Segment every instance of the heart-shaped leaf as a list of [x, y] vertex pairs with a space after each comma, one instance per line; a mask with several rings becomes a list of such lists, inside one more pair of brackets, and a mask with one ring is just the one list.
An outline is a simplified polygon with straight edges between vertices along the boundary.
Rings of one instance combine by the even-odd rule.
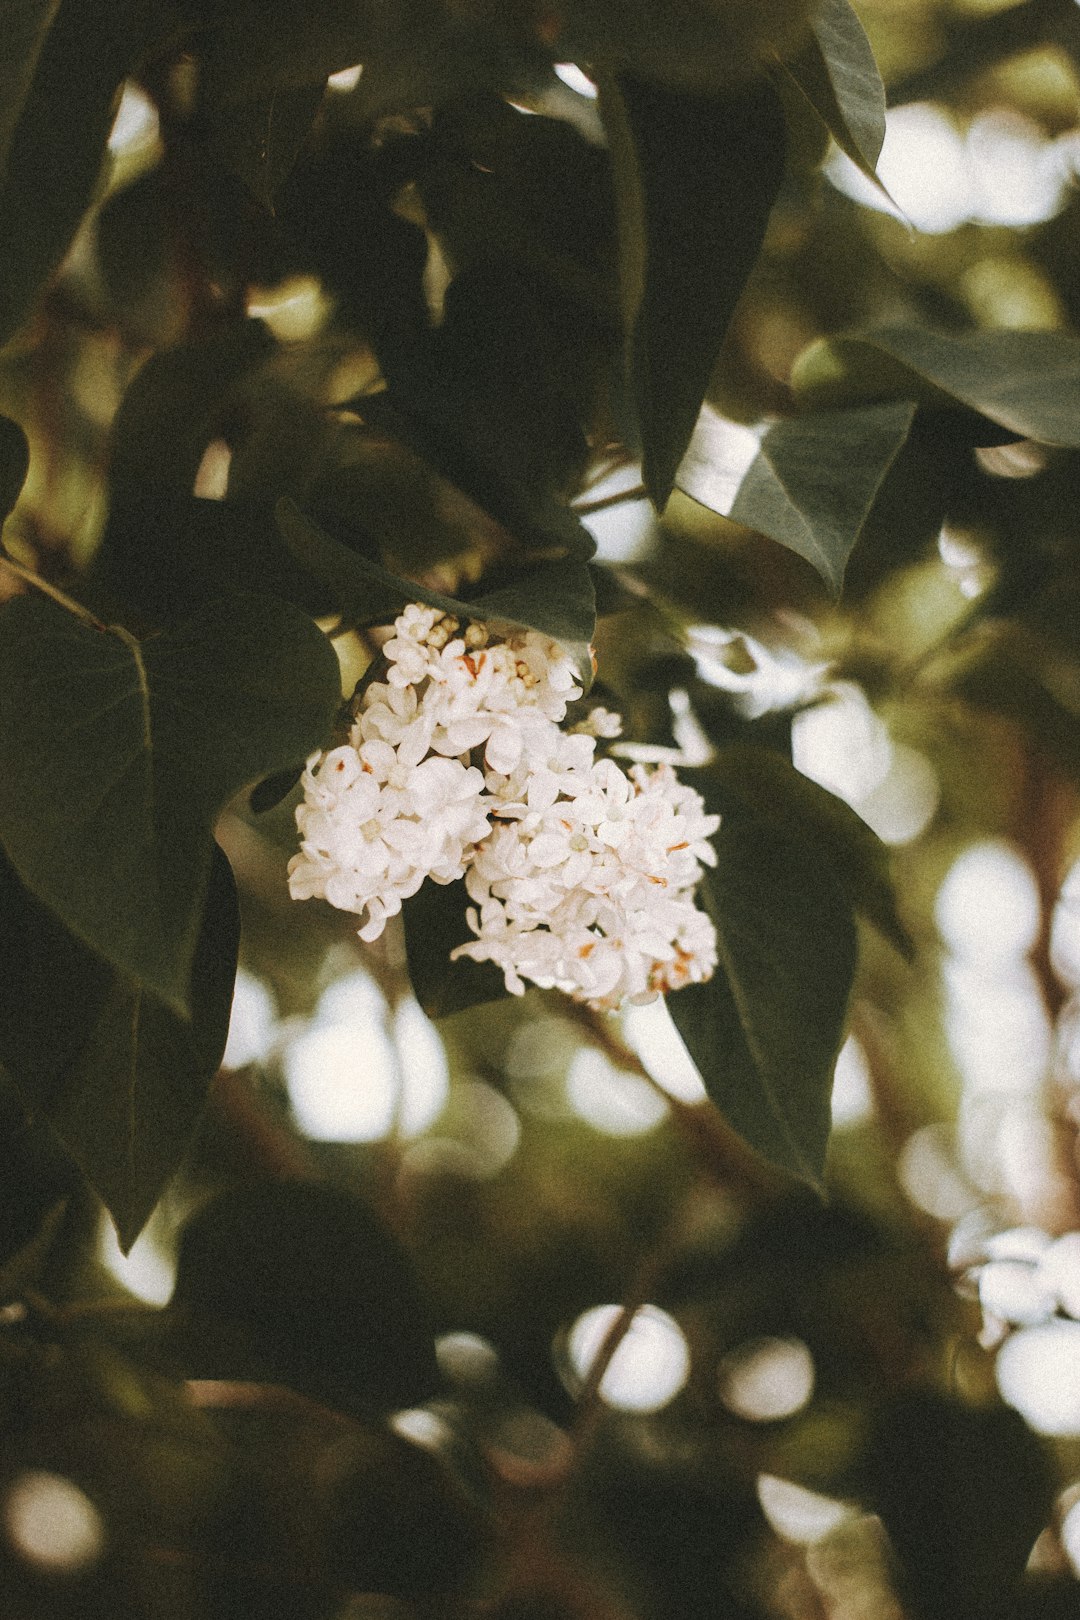
[[779, 423], [766, 432], [748, 469], [733, 479], [726, 451], [728, 426], [707, 408], [702, 412], [678, 476], [679, 487], [702, 504], [781, 543], [811, 563], [835, 595], [840, 593], [847, 562], [868, 518], [878, 491], [910, 432], [917, 406], [903, 400], [842, 411], [818, 412]]
[[190, 981], [211, 870], [213, 822], [227, 801], [243, 787], [299, 761], [324, 741], [340, 703], [338, 665], [328, 641], [301, 612], [276, 599], [239, 595], [209, 606], [175, 630], [140, 643], [122, 629], [98, 633], [44, 599], [22, 597], [0, 608], [0, 837], [21, 880], [90, 948], [182, 1016], [191, 1009]]
[[239, 916], [232, 874], [224, 856], [215, 848], [191, 975], [191, 1019], [185, 1020], [77, 941], [48, 910], [27, 893], [6, 861], [0, 860], [0, 951], [7, 989], [0, 1001], [0, 1057], [36, 1118], [46, 1121], [110, 1211], [125, 1250], [134, 1241], [189, 1145], [224, 1048], [228, 1028], [239, 936]]

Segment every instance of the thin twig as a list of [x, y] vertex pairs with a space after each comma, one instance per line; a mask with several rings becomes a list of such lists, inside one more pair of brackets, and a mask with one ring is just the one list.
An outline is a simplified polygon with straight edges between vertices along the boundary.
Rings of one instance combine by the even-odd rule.
[[626, 502], [637, 501], [647, 498], [648, 492], [644, 484], [639, 483], [626, 489], [589, 501], [573, 503], [573, 511], [577, 516], [589, 515], [618, 505]]
[[24, 582], [51, 599], [88, 626], [103, 634], [110, 628], [100, 620], [79, 602], [26, 566], [20, 563], [5, 553], [0, 553], [0, 564]]

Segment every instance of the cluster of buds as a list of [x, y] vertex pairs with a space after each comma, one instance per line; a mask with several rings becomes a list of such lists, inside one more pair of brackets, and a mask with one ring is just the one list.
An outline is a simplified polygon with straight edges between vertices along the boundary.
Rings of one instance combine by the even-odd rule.
[[581, 696], [571, 661], [555, 641], [533, 630], [498, 639], [477, 623], [463, 627], [431, 607], [409, 605], [385, 645], [386, 679], [367, 685], [347, 743], [308, 760], [297, 818], [302, 847], [289, 864], [289, 885], [294, 898], [320, 897], [363, 918], [360, 937], [371, 942], [428, 877], [441, 885], [465, 877], [473, 939], [452, 954], [496, 963], [514, 994], [531, 984], [558, 989], [594, 1007], [609, 1008], [710, 977], [717, 960], [715, 930], [693, 899], [703, 866], [716, 860], [709, 838], [718, 825], [694, 790], [680, 783], [670, 766], [622, 768], [612, 757], [596, 757], [598, 738], [618, 735], [619, 718], [600, 708], [572, 732], [560, 729], [570, 702]]

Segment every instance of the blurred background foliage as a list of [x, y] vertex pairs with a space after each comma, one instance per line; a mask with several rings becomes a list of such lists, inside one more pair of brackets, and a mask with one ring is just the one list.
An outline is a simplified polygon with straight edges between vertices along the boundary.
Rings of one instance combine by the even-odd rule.
[[[641, 749], [699, 766], [717, 745], [766, 746], [849, 804], [887, 845], [907, 953], [867, 927], [836, 1076], [825, 1202], [752, 1156], [714, 1110], [662, 1003], [603, 1018], [550, 994], [469, 1006], [477, 987], [413, 996], [446, 923], [423, 915], [402, 928], [361, 949], [345, 916], [287, 898], [295, 795], [259, 812], [236, 800], [216, 828], [238, 886], [244, 932], [229, 1042], [193, 1147], [128, 1255], [78, 1172], [6, 1083], [0, 1094], [0, 1553], [5, 1615], [389, 1619], [481, 1615], [516, 1620], [1044, 1620], [1080, 1613], [1080, 810], [1079, 451], [941, 389], [883, 347], [829, 341], [870, 327], [1049, 336], [1041, 348], [1007, 350], [997, 378], [1076, 418], [1077, 365], [1053, 369], [1080, 321], [1080, 11], [1073, 0], [858, 0], [891, 105], [877, 188], [788, 87], [788, 163], [763, 177], [739, 143], [761, 112], [760, 64], [801, 48], [808, 8], [784, 0], [552, 7], [465, 0], [434, 6], [92, 4], [12, 7], [12, 29], [53, 25], [5, 173], [0, 407], [30, 440], [29, 474], [4, 536], [13, 559], [131, 624], [168, 627], [238, 580], [281, 594], [335, 630], [334, 604], [277, 540], [269, 514], [284, 496], [357, 551], [439, 590], [466, 591], [529, 556], [599, 550], [599, 687]], [[723, 142], [683, 193], [653, 175], [654, 238], [720, 188], [762, 216], [763, 246], [717, 240], [709, 273], [747, 282], [712, 375], [705, 415], [661, 517], [646, 496], [622, 352], [615, 187], [588, 62], [632, 78], [629, 117], [720, 87], [733, 110]], [[880, 472], [836, 546], [852, 552], [839, 602], [806, 558], [725, 512], [762, 441], [799, 409], [879, 410]], [[372, 655], [365, 632], [335, 638], [347, 692]], [[804, 803], [785, 775], [776, 813], [798, 821]]]

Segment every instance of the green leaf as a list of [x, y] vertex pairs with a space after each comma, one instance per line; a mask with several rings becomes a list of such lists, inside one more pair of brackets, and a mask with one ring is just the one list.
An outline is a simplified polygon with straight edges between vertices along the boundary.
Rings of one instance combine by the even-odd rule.
[[466, 603], [396, 576], [332, 538], [287, 499], [278, 502], [277, 517], [281, 533], [292, 554], [332, 590], [346, 616], [354, 623], [389, 623], [409, 602], [423, 602], [459, 619], [480, 621], [502, 634], [528, 629], [540, 630], [560, 643], [573, 659], [579, 679], [588, 687], [592, 679], [591, 641], [595, 628], [595, 593], [587, 564], [574, 561], [543, 565], [524, 574], [511, 585]]
[[468, 900], [463, 881], [444, 886], [426, 881], [417, 893], [403, 903], [402, 912], [409, 972], [414, 994], [429, 1018], [444, 1017], [478, 1004], [505, 998], [507, 993], [502, 972], [492, 963], [462, 958], [451, 962], [450, 951], [476, 937], [466, 923]]
[[1003, 1406], [975, 1406], [931, 1390], [913, 1389], [880, 1405], [872, 1421], [863, 1467], [867, 1505], [881, 1517], [899, 1566], [899, 1588], [905, 1611], [936, 1620], [1011, 1620], [1016, 1616], [1015, 1597], [1034, 1542], [1052, 1512], [1055, 1487], [1050, 1453], [1017, 1412]]
[[0, 525], [16, 505], [25, 480], [29, 464], [29, 449], [25, 435], [20, 427], [8, 418], [0, 416]]
[[391, 1232], [363, 1202], [344, 1189], [296, 1182], [238, 1187], [213, 1200], [190, 1221], [181, 1236], [176, 1286], [170, 1309], [197, 1321], [229, 1330], [216, 1350], [209, 1341], [196, 1377], [251, 1377], [253, 1356], [260, 1375], [352, 1412], [412, 1406], [430, 1397], [438, 1386], [431, 1319], [407, 1256]]
[[794, 58], [781, 64], [779, 71], [793, 81], [840, 148], [869, 178], [877, 182], [876, 165], [884, 138], [886, 102], [884, 89], [865, 30], [848, 0], [822, 0], [811, 19], [811, 39]]
[[707, 409], [702, 414], [678, 474], [679, 487], [705, 506], [774, 539], [810, 562], [835, 595], [840, 592], [848, 559], [861, 534], [881, 485], [910, 432], [916, 408], [909, 400], [839, 411], [813, 413], [776, 424], [763, 437], [759, 452], [736, 486], [725, 463], [725, 424]]
[[963, 406], [1016, 435], [1051, 445], [1080, 449], [1080, 338], [1049, 331], [984, 331], [955, 335], [918, 327], [894, 326], [817, 342], [799, 356], [790, 379], [797, 396], [811, 408], [901, 398], [939, 406]]
[[688, 986], [669, 997], [670, 1013], [700, 1071], [710, 1098], [747, 1143], [770, 1162], [818, 1186], [822, 1178], [829, 1132], [831, 1084], [856, 962], [856, 939], [851, 907], [826, 864], [815, 860], [812, 842], [791, 837], [754, 814], [727, 814], [714, 840], [719, 864], [706, 875], [700, 894], [716, 924], [720, 959], [716, 975], [706, 984]]
[[[289, 87], [322, 84], [334, 72], [367, 60], [392, 20], [378, 7], [349, 0], [322, 0], [297, 5], [296, 0], [241, 0], [208, 13], [212, 25], [205, 29], [201, 64], [204, 89], [217, 105], [228, 100], [249, 101]], [[431, 21], [432, 7], [423, 0], [409, 0], [407, 15], [418, 28]], [[394, 27], [405, 28], [404, 20], [394, 19]]]
[[0, 345], [20, 326], [38, 289], [59, 265], [90, 202], [99, 178], [119, 86], [155, 31], [157, 12], [154, 0], [61, 0], [56, 9], [22, 2], [17, 23], [18, 54], [8, 56], [8, 17], [5, 9], [5, 68], [0, 90], [16, 96], [15, 102], [0, 101], [10, 128], [0, 130]]
[[5, 7], [4, 20], [5, 34], [3, 54], [0, 58], [0, 171], [5, 165], [20, 113], [30, 88], [44, 42], [59, 6], [59, 0], [14, 0]]
[[191, 1021], [183, 1019], [90, 951], [25, 890], [6, 861], [0, 862], [0, 950], [7, 990], [0, 1006], [0, 1057], [36, 1118], [45, 1121], [82, 1170], [110, 1212], [125, 1250], [134, 1241], [186, 1151], [200, 1116], [227, 1037], [239, 933], [239, 916], [231, 871], [225, 857], [215, 847], [204, 911], [200, 919], [190, 985]]
[[267, 208], [272, 208], [275, 194], [291, 171], [303, 143], [311, 129], [326, 92], [324, 79], [315, 83], [283, 88], [254, 100], [232, 103], [203, 113], [199, 129], [214, 159], [239, 177], [257, 199]]
[[679, 93], [656, 83], [624, 77], [615, 85], [602, 85], [601, 105], [612, 148], [620, 223], [621, 263], [646, 485], [658, 508], [665, 504], [691, 435], [734, 310], [759, 253], [784, 169], [787, 126], [772, 83], [760, 78], [722, 95]]
[[113, 427], [110, 480], [114, 496], [125, 500], [149, 488], [177, 497], [190, 497], [203, 452], [222, 424], [235, 386], [274, 351], [274, 343], [261, 320], [241, 321], [212, 338], [183, 343], [152, 357], [137, 375], [124, 396]]
[[21, 879], [83, 942], [182, 1016], [191, 1008], [190, 980], [212, 860], [212, 829], [219, 811], [239, 789], [299, 761], [326, 739], [340, 702], [338, 666], [329, 642], [301, 612], [275, 599], [239, 595], [209, 606], [175, 630], [140, 643], [122, 629], [97, 633], [44, 599], [23, 597], [0, 608], [0, 837]]
[[[6, 1070], [0, 1070], [0, 1302], [35, 1281], [39, 1262], [45, 1260], [51, 1233], [54, 1237], [58, 1211], [67, 1205], [78, 1184], [78, 1173], [45, 1124], [31, 1119], [23, 1098]], [[8, 951], [8, 941], [12, 936], [6, 879], [0, 870], [0, 900], [4, 908], [0, 918], [5, 995], [0, 1006], [0, 1063], [4, 1063], [3, 1032], [6, 1023], [20, 1014], [16, 998], [21, 986], [19, 960]]]
[[848, 804], [802, 774], [784, 756], [769, 748], [737, 742], [721, 749], [712, 765], [697, 771], [685, 770], [681, 774], [702, 792], [712, 810], [724, 814], [750, 813], [768, 823], [778, 835], [786, 832], [804, 842], [811, 859], [827, 868], [836, 886], [856, 911], [861, 912], [904, 956], [911, 957], [913, 945], [897, 913], [888, 848]]

